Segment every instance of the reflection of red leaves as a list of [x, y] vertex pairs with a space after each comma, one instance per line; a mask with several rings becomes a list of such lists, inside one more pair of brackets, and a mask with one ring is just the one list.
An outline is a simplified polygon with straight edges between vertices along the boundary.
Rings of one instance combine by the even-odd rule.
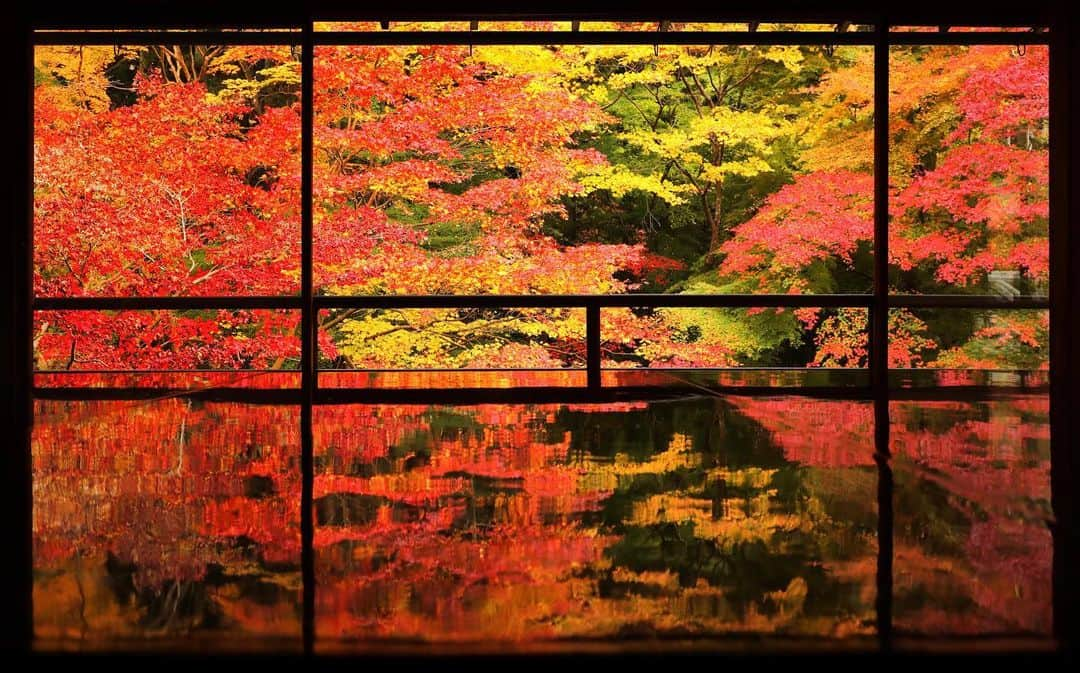
[[[242, 536], [257, 542], [269, 563], [299, 564], [299, 411], [295, 408], [216, 404], [192, 409], [184, 400], [173, 398], [145, 404], [133, 403], [122, 407], [115, 402], [37, 402], [33, 442], [35, 495], [35, 561], [42, 568], [73, 555], [102, 556], [107, 552], [137, 567], [136, 580], [149, 589], [168, 581], [201, 579], [208, 563], [228, 564], [240, 561], [236, 551], [218, 541]], [[257, 499], [244, 492], [248, 478], [265, 479], [267, 492]]]
[[[921, 482], [946, 490], [950, 507], [958, 509], [970, 525], [960, 559], [919, 550], [918, 530], [908, 532], [905, 522], [916, 515], [938, 518], [945, 513], [897, 511], [897, 591], [930, 593], [923, 608], [899, 613], [896, 622], [904, 629], [925, 633], [1046, 632], [1050, 629], [1052, 540], [1045, 522], [1049, 516], [1048, 398], [1043, 394], [988, 402], [893, 402], [890, 406], [891, 424], [890, 437], [898, 488], [912, 488], [906, 484]], [[760, 423], [783, 448], [786, 460], [818, 467], [873, 466], [872, 406], [864, 402], [734, 397], [729, 400], [742, 413]], [[958, 611], [947, 607], [959, 600], [974, 600], [975, 609]], [[830, 427], [830, 432], [806, 432], [808, 427]]]
[[[148, 402], [36, 401], [32, 446], [34, 474], [35, 633], [42, 638], [143, 638], [182, 634], [207, 627], [205, 610], [214, 614], [216, 638], [248, 635], [300, 637], [299, 412], [298, 408], [215, 403], [202, 405], [174, 397]], [[128, 567], [135, 594], [123, 598]], [[264, 587], [253, 596], [250, 589], [252, 581]], [[207, 581], [209, 572], [221, 573], [215, 580]]]
[[[918, 529], [899, 536], [897, 565], [899, 591], [929, 592], [933, 599], [925, 608], [897, 616], [901, 628], [926, 633], [1049, 632], [1051, 621], [1051, 559], [1053, 546], [1046, 523], [1049, 518], [1049, 400], [1044, 394], [976, 403], [952, 402], [894, 402], [890, 405], [892, 449], [897, 457], [897, 481], [902, 489], [905, 481], [937, 486], [948, 494], [948, 506], [959, 511], [970, 525], [961, 559], [929, 558], [908, 548], [919, 544]], [[935, 603], [944, 606], [965, 595], [976, 604], [973, 610], [943, 612]], [[904, 522], [918, 513], [898, 511], [897, 531], [906, 531]], [[931, 569], [947, 562], [947, 573]]]
[[[854, 401], [809, 400], [796, 397], [760, 398], [733, 396], [728, 400], [741, 413], [759, 423], [769, 432], [772, 439], [783, 448], [786, 460], [803, 465], [821, 467], [873, 466], [872, 426], [874, 409], [870, 403]], [[827, 432], [808, 432], [807, 428], [829, 428]]]
[[[620, 565], [612, 572], [610, 550], [620, 541], [613, 529], [591, 523], [626, 473], [644, 476], [684, 467], [692, 450], [689, 437], [675, 435], [664, 456], [646, 470], [620, 454], [613, 465], [598, 457], [580, 456], [570, 432], [554, 432], [564, 411], [614, 413], [641, 410], [643, 402], [567, 407], [490, 405], [444, 409], [397, 407], [320, 407], [316, 423], [330, 428], [324, 455], [316, 458], [327, 470], [317, 477], [317, 492], [332, 508], [336, 491], [343, 506], [350, 502], [345, 492], [379, 496], [377, 501], [365, 500], [364, 521], [351, 523], [343, 517], [316, 529], [320, 633], [347, 638], [417, 638], [434, 641], [529, 640], [579, 636], [611, 636], [630, 625], [650, 624], [658, 630], [721, 631], [772, 631], [778, 625], [749, 614], [746, 618], [714, 617], [704, 622], [694, 606], [722, 591], [702, 580], [694, 587], [679, 587], [677, 573], [660, 569], [639, 574]], [[869, 566], [845, 563], [827, 569], [856, 584], [868, 586]], [[598, 579], [646, 586], [652, 593], [608, 596], [597, 585]], [[388, 452], [376, 455], [362, 439], [371, 434]]]
[[[422, 465], [405, 468], [412, 455], [390, 456], [391, 447], [401, 446], [429, 423], [424, 416], [440, 410], [404, 407], [318, 407], [316, 426], [326, 432], [326, 443], [316, 442], [329, 471], [316, 477], [316, 498], [328, 498], [347, 493], [375, 496], [381, 499], [369, 522], [318, 527], [315, 542], [319, 566], [318, 610], [325, 634], [336, 636], [474, 638], [486, 633], [493, 637], [552, 636], [544, 627], [521, 618], [532, 610], [514, 603], [513, 594], [532, 595], [540, 612], [579, 604], [568, 577], [574, 569], [598, 562], [608, 541], [580, 523], [580, 513], [597, 510], [607, 491], [584, 488], [581, 469], [568, 462], [569, 436], [545, 436], [542, 424], [554, 422], [559, 407], [515, 407], [490, 405], [452, 409], [462, 426], [430, 435], [418, 446], [428, 458]], [[469, 597], [500, 603], [513, 611], [511, 618], [478, 623]], [[427, 608], [400, 610], [394, 598], [386, 613], [375, 614], [366, 608], [378, 596], [420, 599]], [[386, 473], [369, 476], [345, 476], [362, 454], [364, 462], [381, 464]], [[490, 512], [491, 520], [475, 521], [477, 507]], [[486, 495], [484, 483], [496, 484], [501, 489]]]
[[[563, 633], [541, 619], [563, 614], [584, 618], [604, 605], [586, 571], [609, 563], [604, 551], [617, 541], [585, 523], [610, 495], [611, 481], [594, 475], [577, 456], [570, 432], [550, 432], [568, 407], [490, 405], [448, 409], [406, 406], [345, 405], [316, 407], [316, 500], [367, 496], [363, 521], [317, 525], [315, 543], [319, 572], [319, 617], [328, 635], [372, 636], [415, 635], [442, 639], [552, 637]], [[259, 563], [297, 566], [299, 554], [298, 413], [295, 408], [212, 403], [196, 407], [176, 398], [142, 404], [38, 402], [34, 439], [36, 562], [39, 568], [63, 568], [73, 557], [102, 558], [108, 553], [135, 565], [137, 585], [148, 589], [202, 578], [210, 563], [241, 572], [252, 561], [231, 543], [241, 537], [254, 543]], [[914, 513], [898, 510], [897, 588], [929, 592], [925, 610], [898, 615], [898, 625], [955, 632], [1013, 629], [1044, 631], [1049, 625], [1049, 536], [1045, 526], [1049, 483], [1047, 403], [1044, 395], [981, 402], [895, 402], [890, 406], [894, 469], [899, 490], [915, 480], [945, 491], [948, 506], [970, 522], [960, 558], [924, 551], [902, 523]], [[836, 468], [872, 468], [872, 410], [869, 402], [734, 396], [725, 401], [767, 431], [789, 461], [827, 480]], [[612, 413], [638, 410], [642, 405], [622, 403], [578, 408]], [[973, 600], [975, 608], [962, 615], [943, 608], [953, 600]], [[499, 606], [508, 619], [480, 621], [484, 606]], [[230, 602], [229, 610], [248, 611], [248, 628], [260, 629], [258, 612]], [[653, 619], [660, 604], [641, 603], [637, 618]]]

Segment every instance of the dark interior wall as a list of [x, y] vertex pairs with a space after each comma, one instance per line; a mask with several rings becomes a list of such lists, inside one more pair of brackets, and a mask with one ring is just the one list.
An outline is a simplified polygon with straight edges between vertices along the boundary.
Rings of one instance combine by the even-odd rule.
[[31, 88], [33, 58], [28, 38], [29, 16], [24, 13], [5, 18], [3, 26], [2, 56], [11, 97], [2, 105], [4, 116], [3, 151], [9, 170], [4, 170], [2, 220], [4, 258], [0, 266], [0, 294], [5, 302], [0, 324], [0, 362], [3, 366], [0, 391], [0, 412], [2, 419], [0, 458], [3, 528], [6, 544], [0, 559], [0, 576], [12, 587], [7, 596], [10, 607], [0, 613], [0, 648], [25, 649], [32, 633], [31, 611], [32, 607], [31, 496], [29, 437], [32, 407], [29, 394], [31, 345], [30, 340], [30, 253], [29, 240], [32, 194], [32, 173], [26, 169], [32, 156]]
[[818, 22], [840, 19], [868, 23], [886, 12], [894, 23], [924, 23], [934, 25], [953, 23], [1026, 24], [1053, 20], [1056, 2], [1041, 0], [1020, 3], [954, 2], [935, 2], [928, 0], [871, 3], [848, 0], [741, 0], [706, 3], [683, 0], [663, 2], [631, 0], [616, 3], [593, 0], [571, 1], [566, 0], [505, 2], [482, 0], [437, 3], [425, 0], [394, 5], [340, 0], [313, 0], [295, 3], [223, 3], [210, 0], [189, 0], [183, 3], [170, 0], [115, 0], [109, 3], [72, 3], [67, 7], [49, 2], [27, 9], [42, 27], [94, 27], [183, 26], [195, 22], [209, 21], [217, 24], [278, 26], [293, 25], [315, 16], [321, 20], [349, 19], [353, 20], [441, 18], [582, 18], [618, 17], [628, 20], [658, 19], [743, 20], [769, 21], [774, 20]]

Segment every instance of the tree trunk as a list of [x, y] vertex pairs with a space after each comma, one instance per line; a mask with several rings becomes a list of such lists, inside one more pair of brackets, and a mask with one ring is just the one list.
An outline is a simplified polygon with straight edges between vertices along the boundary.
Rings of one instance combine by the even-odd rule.
[[[723, 181], [713, 182], [714, 195], [712, 207], [709, 252], [713, 253], [720, 247], [720, 228], [723, 210]], [[718, 142], [714, 136], [712, 140], [713, 158], [713, 164], [718, 167], [722, 165], [725, 157], [726, 143]]]
[[721, 195], [721, 189], [717, 186], [717, 195], [714, 207], [709, 218], [710, 228], [710, 235], [709, 252], [713, 254], [720, 246]]

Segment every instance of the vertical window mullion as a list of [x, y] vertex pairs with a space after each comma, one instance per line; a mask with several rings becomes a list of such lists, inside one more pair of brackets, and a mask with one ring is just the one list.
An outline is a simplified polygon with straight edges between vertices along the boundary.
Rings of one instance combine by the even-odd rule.
[[314, 642], [315, 581], [313, 539], [314, 535], [313, 504], [313, 484], [314, 476], [312, 416], [315, 384], [315, 333], [317, 325], [313, 301], [313, 24], [310, 19], [303, 25], [301, 87], [302, 139], [301, 268], [302, 302], [301, 335], [302, 343], [301, 366], [302, 371], [301, 456], [302, 483], [301, 496], [302, 585], [303, 589], [303, 644], [305, 654], [312, 654]]
[[892, 636], [893, 478], [890, 462], [888, 392], [888, 237], [889, 95], [889, 24], [884, 16], [877, 21], [874, 54], [874, 214], [873, 245], [874, 254], [873, 299], [870, 315], [870, 370], [874, 404], [874, 432], [875, 460], [878, 470], [878, 554], [876, 612], [880, 644], [883, 649], [890, 649]]
[[588, 388], [595, 391], [601, 387], [601, 323], [600, 317], [603, 300], [588, 303], [586, 310], [587, 371], [587, 382]]

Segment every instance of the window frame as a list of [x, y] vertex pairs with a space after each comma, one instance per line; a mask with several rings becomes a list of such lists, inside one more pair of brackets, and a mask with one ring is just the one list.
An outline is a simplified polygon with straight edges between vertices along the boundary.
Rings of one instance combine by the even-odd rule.
[[[305, 653], [313, 652], [315, 635], [312, 406], [339, 402], [434, 403], [574, 401], [595, 402], [658, 394], [655, 390], [622, 391], [601, 385], [600, 348], [600, 309], [606, 307], [849, 307], [869, 310], [869, 383], [854, 388], [789, 390], [780, 388], [724, 390], [741, 394], [796, 393], [849, 396], [873, 400], [875, 458], [878, 468], [878, 631], [882, 649], [891, 648], [893, 513], [888, 404], [898, 393], [889, 386], [887, 317], [890, 308], [1035, 309], [1050, 310], [1051, 477], [1054, 511], [1054, 630], [1059, 642], [1068, 644], [1075, 633], [1078, 588], [1066, 571], [1077, 554], [1071, 490], [1079, 461], [1069, 419], [1080, 367], [1068, 348], [1078, 331], [1080, 300], [1075, 266], [1079, 237], [1069, 237], [1069, 187], [1076, 185], [1080, 172], [1070, 162], [1077, 135], [1068, 134], [1069, 109], [1077, 94], [1067, 86], [1079, 49], [1068, 44], [1069, 28], [1062, 16], [1047, 13], [1039, 6], [1013, 23], [1050, 26], [1050, 32], [950, 33], [890, 32], [889, 26], [917, 23], [967, 25], [962, 16], [1004, 27], [1011, 22], [992, 19], [983, 8], [936, 16], [827, 9], [788, 12], [769, 3], [753, 17], [841, 23], [845, 20], [873, 24], [868, 32], [626, 32], [349, 32], [313, 30], [315, 21], [384, 19], [388, 16], [334, 9], [262, 22], [263, 27], [291, 28], [293, 32], [254, 32], [214, 29], [228, 16], [176, 16], [143, 18], [145, 26], [207, 26], [201, 32], [141, 31], [137, 20], [124, 31], [68, 33], [67, 27], [111, 25], [106, 18], [28, 21], [23, 36], [30, 52], [26, 87], [27, 166], [18, 200], [24, 225], [12, 227], [15, 278], [13, 376], [15, 444], [7, 491], [22, 496], [12, 511], [21, 531], [16, 576], [32, 576], [32, 547], [30, 430], [33, 420], [32, 399], [59, 396], [78, 399], [159, 395], [168, 391], [108, 389], [53, 391], [35, 388], [31, 361], [33, 313], [42, 310], [82, 310], [248, 308], [298, 309], [301, 313], [301, 382], [299, 390], [224, 392], [247, 398], [248, 394], [301, 406], [303, 637]], [[860, 45], [874, 47], [874, 275], [872, 293], [811, 295], [514, 295], [316, 296], [313, 283], [313, 106], [315, 46], [327, 45], [430, 44], [705, 44]], [[33, 297], [33, 239], [33, 47], [39, 45], [159, 44], [163, 41], [176, 44], [300, 44], [302, 51], [301, 295], [297, 296], [211, 297]], [[900, 45], [977, 45], [1041, 44], [1050, 48], [1050, 294], [1044, 296], [914, 295], [890, 294], [888, 284], [889, 47]], [[587, 386], [577, 388], [372, 390], [319, 388], [317, 313], [328, 308], [455, 308], [459, 307], [580, 307], [586, 310]], [[32, 582], [28, 582], [9, 618], [13, 641], [27, 649], [32, 644]], [[386, 12], [391, 20], [416, 17], [431, 20], [553, 18], [539, 15], [503, 16], [445, 12], [435, 13]], [[638, 11], [560, 13], [557, 20], [642, 18]], [[1001, 388], [955, 391], [970, 398], [1001, 393]], [[739, 11], [728, 15], [689, 17], [710, 21], [746, 19]]]

